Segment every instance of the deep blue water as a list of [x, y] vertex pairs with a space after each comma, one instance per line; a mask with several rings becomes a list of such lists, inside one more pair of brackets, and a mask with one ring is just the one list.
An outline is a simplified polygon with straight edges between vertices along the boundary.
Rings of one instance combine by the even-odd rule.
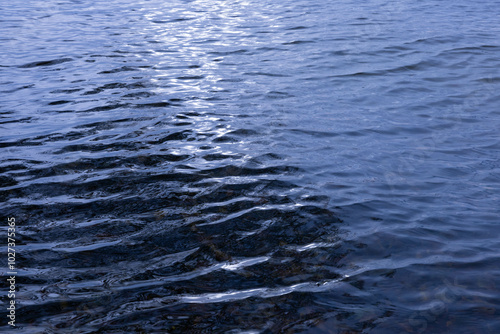
[[[0, 208], [3, 216], [17, 218], [17, 333], [499, 333], [500, 327], [500, 1], [357, 1], [253, 1], [123, 1], [51, 1], [26, 0], [0, 4]], [[1, 253], [2, 274], [6, 272], [7, 253]], [[3, 306], [1, 328], [9, 331]], [[1, 293], [2, 306], [9, 301], [5, 293]]]

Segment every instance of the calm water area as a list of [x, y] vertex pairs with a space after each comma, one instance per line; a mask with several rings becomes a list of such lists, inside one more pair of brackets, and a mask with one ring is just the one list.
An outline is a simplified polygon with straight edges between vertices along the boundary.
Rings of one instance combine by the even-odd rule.
[[[381, 333], [500, 333], [500, 1], [430, 0], [327, 0], [168, 0], [25, 1], [4, 1], [0, 5], [0, 185], [2, 294], [0, 331], [16, 333]], [[16, 329], [7, 324], [7, 216], [16, 218]]]

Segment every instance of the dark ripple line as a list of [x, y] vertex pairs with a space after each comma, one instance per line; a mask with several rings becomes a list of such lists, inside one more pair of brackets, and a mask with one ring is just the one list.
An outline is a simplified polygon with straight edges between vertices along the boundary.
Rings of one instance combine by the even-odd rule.
[[66, 62], [73, 61], [73, 59], [71, 58], [62, 58], [60, 59], [56, 59], [48, 61], [41, 61], [29, 63], [22, 65], [18, 66], [18, 68], [27, 68], [42, 67], [51, 66], [59, 64]]

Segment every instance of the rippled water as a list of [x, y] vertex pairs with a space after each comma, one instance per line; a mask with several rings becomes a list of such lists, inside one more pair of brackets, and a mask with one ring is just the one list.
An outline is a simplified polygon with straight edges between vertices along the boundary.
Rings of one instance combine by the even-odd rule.
[[500, 227], [500, 22], [499, 1], [252, 1], [123, 1], [30, 1], [0, 4], [0, 53], [1, 129], [0, 192], [2, 215], [16, 217], [18, 228], [17, 324], [19, 333], [497, 333], [500, 329]]

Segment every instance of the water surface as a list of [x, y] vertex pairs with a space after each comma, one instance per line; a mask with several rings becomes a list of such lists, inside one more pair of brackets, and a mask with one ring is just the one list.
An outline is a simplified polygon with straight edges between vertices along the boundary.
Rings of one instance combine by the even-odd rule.
[[2, 215], [16, 217], [18, 224], [18, 332], [35, 333], [496, 333], [500, 327], [499, 212], [500, 194], [500, 30], [498, 1], [254, 1], [30, 1], [0, 4], [0, 55], [1, 127], [0, 194]]

